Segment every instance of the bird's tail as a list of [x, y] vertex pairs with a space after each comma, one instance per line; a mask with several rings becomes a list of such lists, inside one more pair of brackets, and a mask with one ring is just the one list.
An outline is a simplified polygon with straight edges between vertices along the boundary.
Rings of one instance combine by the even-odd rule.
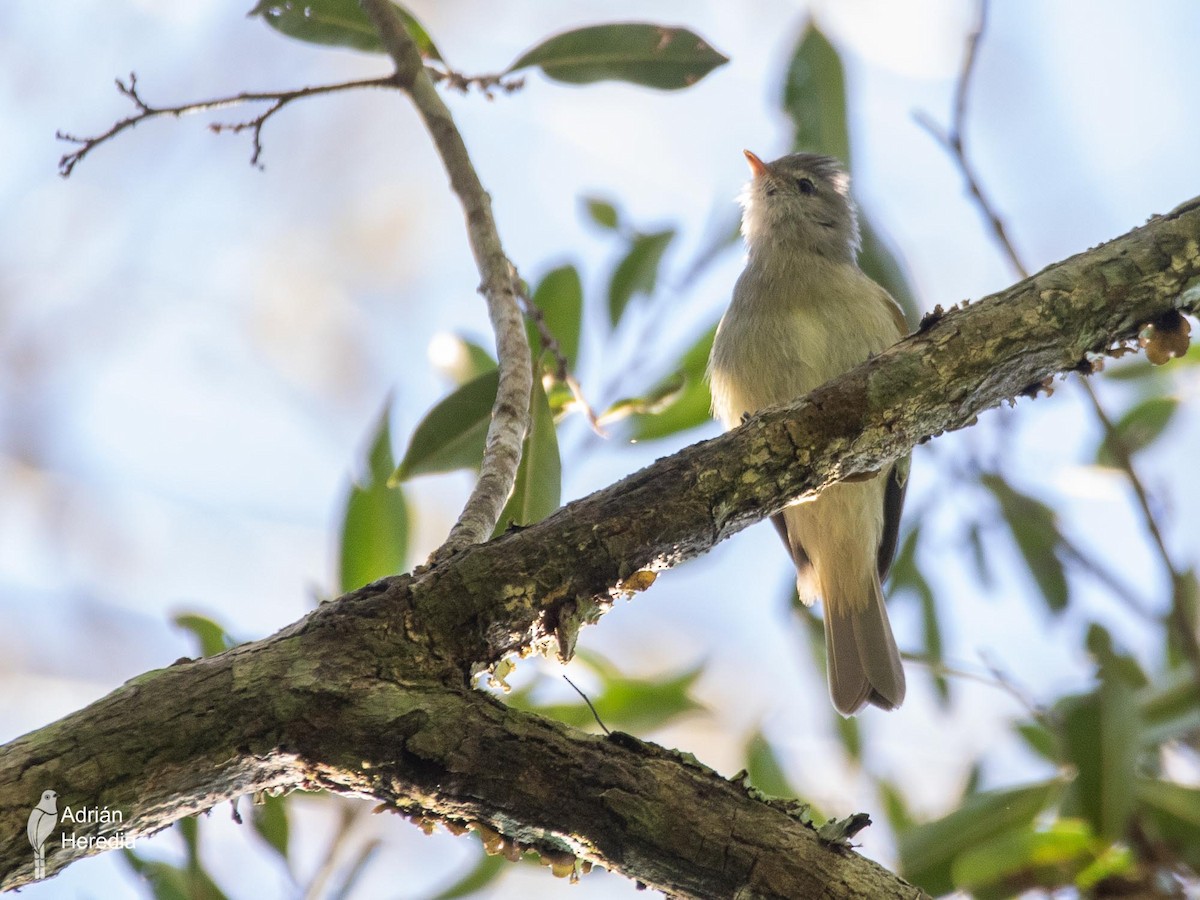
[[835, 707], [845, 716], [856, 714], [867, 702], [889, 711], [903, 703], [906, 688], [904, 671], [889, 621], [879, 580], [873, 570], [861, 590], [868, 596], [840, 597], [832, 591], [825, 594], [824, 616], [830, 692]]

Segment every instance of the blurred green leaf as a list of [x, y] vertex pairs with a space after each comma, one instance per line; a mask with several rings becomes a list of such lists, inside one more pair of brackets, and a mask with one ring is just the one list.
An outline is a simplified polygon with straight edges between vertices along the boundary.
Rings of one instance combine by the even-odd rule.
[[494, 883], [511, 865], [503, 855], [487, 855], [481, 852], [479, 859], [464, 875], [446, 888], [431, 897], [430, 900], [456, 900], [476, 894]]
[[1154, 747], [1172, 740], [1184, 739], [1200, 731], [1200, 690], [1190, 665], [1183, 665], [1172, 670], [1163, 677], [1139, 692], [1139, 707], [1142, 724], [1143, 746]]
[[831, 156], [850, 166], [850, 151], [847, 124], [844, 73], [838, 53], [811, 20], [804, 31], [790, 62], [785, 76], [782, 106], [794, 124], [793, 151], [813, 152]]
[[862, 244], [858, 259], [859, 265], [866, 274], [886, 289], [899, 304], [904, 313], [910, 329], [914, 329], [921, 317], [921, 311], [904, 269], [894, 251], [880, 235], [865, 214], [859, 214]]
[[173, 617], [174, 624], [192, 633], [197, 640], [200, 652], [205, 657], [214, 656], [236, 645], [237, 641], [221, 626], [211, 619], [198, 614], [188, 613], [181, 613]]
[[747, 743], [745, 750], [746, 763], [745, 767], [749, 775], [750, 783], [756, 788], [769, 796], [792, 798], [797, 796], [796, 790], [790, 783], [771, 745], [760, 729], [756, 730]]
[[[1096, 459], [1098, 465], [1118, 468], [1122, 455], [1120, 448], [1131, 456], [1143, 449], [1159, 437], [1170, 423], [1179, 405], [1174, 397], [1159, 396], [1150, 398], [1139, 403], [1125, 413], [1115, 424], [1113, 437], [1106, 436], [1098, 449]], [[1114, 440], [1119, 442], [1119, 449], [1114, 446]]]
[[397, 484], [418, 475], [445, 472], [463, 468], [478, 468], [482, 460], [487, 430], [499, 383], [499, 372], [492, 369], [457, 389], [434, 406], [416, 427], [404, 457], [389, 480], [389, 484]]
[[1200, 868], [1200, 788], [1182, 785], [1162, 780], [1143, 778], [1138, 780], [1136, 787], [1137, 799], [1144, 813], [1143, 820], [1148, 819], [1157, 837], [1178, 853], [1185, 862], [1194, 869]]
[[1111, 635], [1107, 629], [1095, 622], [1088, 626], [1084, 645], [1096, 660], [1102, 679], [1120, 678], [1133, 689], [1140, 689], [1149, 685], [1149, 680], [1133, 656], [1120, 653], [1115, 649]]
[[179, 867], [163, 862], [144, 858], [135, 851], [126, 849], [122, 851], [122, 856], [134, 871], [149, 883], [155, 900], [226, 900], [226, 896], [211, 877], [204, 867], [199, 854], [199, 826], [195, 816], [182, 819], [176, 823], [175, 830], [183, 840], [186, 856], [185, 864]]
[[1069, 601], [1069, 588], [1063, 565], [1056, 553], [1063, 542], [1054, 511], [1045, 504], [1014, 489], [1002, 476], [984, 473], [980, 478], [981, 483], [988, 488], [999, 503], [1001, 513], [1017, 546], [1051, 611], [1058, 613], [1065, 609]]
[[[580, 652], [575, 658], [595, 671], [601, 682], [601, 689], [598, 695], [590, 697], [598, 715], [608, 728], [638, 733], [663, 727], [678, 718], [705, 708], [690, 696], [690, 689], [703, 672], [703, 666], [647, 678], [629, 678], [621, 675], [611, 664], [594, 654]], [[573, 727], [586, 728], [595, 726], [595, 718], [585, 702], [560, 704], [529, 704], [521, 708], [541, 713]], [[509, 705], [516, 705], [510, 694]]]
[[394, 467], [388, 417], [389, 397], [373, 430], [366, 471], [360, 482], [351, 486], [343, 517], [340, 544], [340, 590], [344, 593], [403, 570], [407, 555], [409, 528], [409, 513], [403, 493], [398, 487], [389, 486], [389, 477]]
[[1087, 822], [1067, 819], [1051, 823], [1047, 828], [1036, 830], [1027, 826], [1003, 833], [968, 849], [956, 858], [952, 866], [952, 878], [956, 887], [981, 900], [992, 897], [1002, 900], [1013, 896], [1022, 890], [1037, 887], [1053, 888], [1072, 883], [1077, 875], [1093, 862], [1106, 847], [1105, 842], [1098, 841]]
[[949, 702], [949, 685], [940, 667], [944, 664], [943, 643], [935, 598], [931, 587], [916, 563], [916, 549], [919, 540], [920, 526], [916, 525], [910, 529], [902, 543], [891, 570], [891, 593], [908, 589], [916, 593], [921, 605], [925, 655], [932, 665], [931, 672], [935, 688], [942, 706], [946, 708]]
[[[283, 34], [310, 43], [329, 46], [340, 46], [362, 51], [383, 53], [384, 49], [376, 31], [356, 0], [261, 0], [247, 15], [251, 17], [260, 16], [273, 28]], [[441, 62], [441, 56], [425, 28], [409, 11], [393, 3], [393, 11], [400, 19], [416, 43], [422, 58]]]
[[609, 307], [610, 321], [614, 326], [618, 323], [630, 300], [638, 294], [652, 294], [657, 283], [659, 267], [664, 254], [675, 235], [673, 228], [647, 234], [639, 234], [633, 238], [628, 253], [618, 264], [613, 272], [609, 288]]
[[847, 755], [854, 763], [862, 763], [862, 738], [858, 719], [853, 717], [844, 717], [833, 710], [832, 715], [836, 733]]
[[677, 372], [658, 383], [644, 396], [623, 398], [614, 402], [610, 407], [598, 416], [598, 425], [603, 426], [622, 420], [632, 415], [656, 415], [665, 411], [678, 401], [687, 383], [687, 377], [681, 372]]
[[510, 73], [536, 65], [551, 79], [572, 84], [581, 84], [607, 80], [619, 80], [654, 88], [670, 90], [688, 87], [728, 60], [694, 32], [681, 28], [669, 28], [649, 23], [622, 23], [584, 27], [554, 36], [527, 51], [505, 71]]
[[286, 802], [284, 797], [264, 794], [262, 802], [256, 802], [251, 807], [251, 822], [255, 830], [286, 862], [288, 858], [288, 847], [290, 830]]
[[634, 416], [632, 434], [633, 440], [647, 440], [665, 437], [707, 423], [711, 417], [711, 396], [705, 375], [716, 329], [715, 325], [699, 338], [683, 355], [675, 366], [675, 372], [660, 381], [648, 394], [652, 396], [656, 392], [672, 385], [681, 372], [685, 380], [683, 388], [678, 392], [675, 402], [658, 414]]
[[876, 782], [883, 802], [884, 812], [893, 833], [897, 835], [907, 831], [916, 825], [903, 792], [898, 785], [889, 780], [881, 778]]
[[1037, 722], [1026, 722], [1016, 725], [1016, 732], [1022, 737], [1029, 748], [1041, 757], [1054, 764], [1061, 764], [1062, 756], [1057, 736], [1042, 724]]
[[618, 210], [614, 204], [610, 202], [597, 197], [585, 197], [584, 200], [587, 212], [592, 221], [604, 228], [617, 231], [620, 227], [620, 218]]
[[974, 563], [977, 576], [984, 587], [991, 587], [994, 583], [983, 540], [982, 533], [978, 520], [972, 520], [967, 531], [967, 543], [971, 550], [972, 559]]
[[949, 892], [955, 887], [952, 871], [953, 862], [962, 854], [982, 844], [988, 839], [1031, 823], [1062, 791], [1062, 783], [1056, 780], [1019, 788], [975, 794], [957, 810], [941, 819], [917, 826], [899, 835], [897, 841], [902, 875], [935, 896]]
[[557, 509], [560, 503], [561, 479], [561, 463], [554, 421], [540, 377], [534, 377], [530, 401], [531, 422], [523, 444], [522, 457], [519, 465], [513, 490], [496, 526], [495, 534], [500, 534], [512, 525], [525, 526], [541, 520]]
[[1105, 677], [1094, 693], [1061, 701], [1064, 761], [1074, 765], [1077, 773], [1072, 789], [1072, 800], [1100, 836], [1114, 840], [1122, 838], [1134, 806], [1134, 779], [1139, 749], [1139, 716], [1132, 687], [1121, 677]]
[[168, 863], [141, 857], [135, 850], [123, 849], [122, 856], [131, 869], [147, 883], [155, 900], [192, 900], [190, 879], [185, 871]]
[[497, 364], [491, 353], [487, 349], [463, 336], [456, 334], [444, 334], [435, 337], [437, 352], [430, 355], [438, 357], [433, 362], [434, 366], [440, 374], [446, 377], [456, 386], [461, 386], [488, 372], [497, 369]]
[[582, 316], [583, 291], [579, 273], [574, 265], [564, 265], [547, 273], [539, 283], [532, 296], [533, 303], [542, 311], [546, 326], [557, 341], [564, 356], [573, 364], [577, 363], [579, 348]]

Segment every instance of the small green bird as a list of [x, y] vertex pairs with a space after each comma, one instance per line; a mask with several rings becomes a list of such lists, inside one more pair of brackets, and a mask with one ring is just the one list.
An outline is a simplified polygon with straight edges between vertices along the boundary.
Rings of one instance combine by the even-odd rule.
[[[766, 407], [791, 402], [898, 341], [907, 331], [903, 313], [891, 296], [858, 267], [859, 232], [847, 174], [835, 158], [797, 153], [768, 163], [745, 150], [753, 176], [740, 197], [748, 262], [735, 287], [731, 304], [718, 326], [709, 364], [714, 413], [728, 429], [740, 425], [746, 416]], [[888, 710], [899, 706], [905, 697], [905, 676], [887, 614], [881, 585], [895, 553], [907, 471], [906, 460], [866, 480], [834, 484], [812, 500], [791, 505], [772, 518], [795, 562], [799, 598], [807, 605], [823, 599], [830, 693], [834, 704], [843, 715], [852, 715], [869, 703]]]

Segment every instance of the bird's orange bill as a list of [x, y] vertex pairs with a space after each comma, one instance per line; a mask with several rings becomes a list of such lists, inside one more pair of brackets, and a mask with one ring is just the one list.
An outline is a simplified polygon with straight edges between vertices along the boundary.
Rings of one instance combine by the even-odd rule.
[[756, 154], [749, 150], [743, 150], [744, 154], [748, 162], [750, 169], [755, 177], [759, 177], [767, 173], [768, 169], [767, 164], [762, 161]]

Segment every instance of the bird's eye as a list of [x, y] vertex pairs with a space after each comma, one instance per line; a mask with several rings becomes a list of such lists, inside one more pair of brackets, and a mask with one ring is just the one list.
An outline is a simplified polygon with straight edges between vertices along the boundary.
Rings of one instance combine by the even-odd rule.
[[816, 187], [812, 180], [806, 177], [796, 179], [796, 183], [798, 188], [801, 193], [805, 195], [812, 195], [816, 193]]

